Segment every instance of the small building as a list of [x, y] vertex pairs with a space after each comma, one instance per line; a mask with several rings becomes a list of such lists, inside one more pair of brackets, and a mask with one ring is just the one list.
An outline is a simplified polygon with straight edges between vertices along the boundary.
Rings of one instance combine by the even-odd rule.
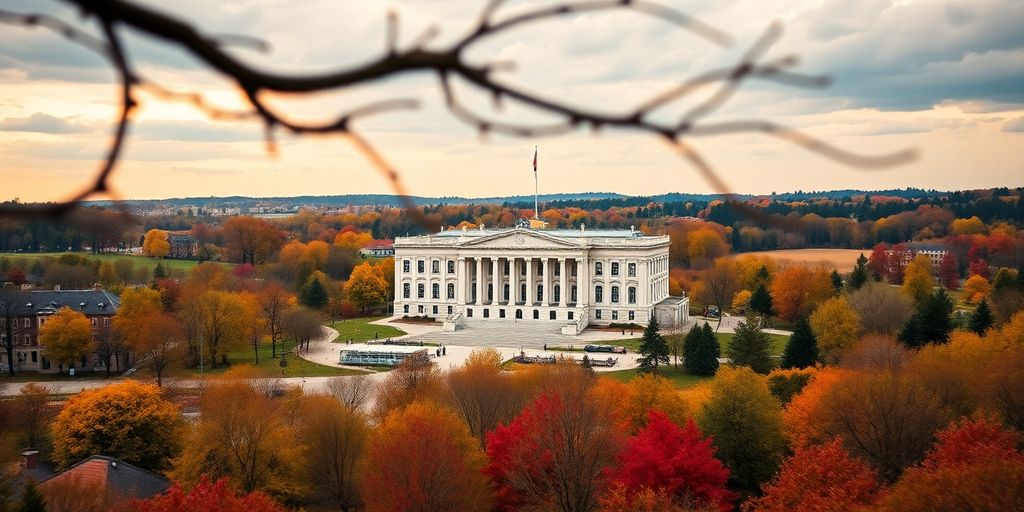
[[374, 240], [372, 241], [364, 247], [360, 249], [360, 253], [364, 258], [369, 257], [381, 258], [394, 256], [395, 250], [393, 246], [394, 241], [389, 239], [387, 240]]
[[199, 241], [187, 231], [179, 231], [177, 232], [168, 232], [167, 236], [167, 240], [169, 244], [169, 252], [168, 257], [174, 259], [195, 259], [199, 252]]
[[910, 260], [918, 254], [926, 255], [930, 260], [934, 270], [937, 272], [944, 257], [948, 252], [948, 248], [943, 244], [939, 243], [933, 243], [913, 242], [908, 244], [909, 256]]
[[429, 359], [427, 348], [420, 346], [385, 345], [357, 344], [345, 345], [341, 350], [339, 364], [344, 365], [389, 366], [396, 366], [408, 359], [421, 359], [425, 361]]
[[49, 505], [55, 509], [71, 510], [94, 504], [101, 507], [116, 508], [115, 505], [131, 499], [145, 499], [165, 493], [172, 484], [166, 477], [108, 456], [94, 455], [43, 481], [37, 487]]

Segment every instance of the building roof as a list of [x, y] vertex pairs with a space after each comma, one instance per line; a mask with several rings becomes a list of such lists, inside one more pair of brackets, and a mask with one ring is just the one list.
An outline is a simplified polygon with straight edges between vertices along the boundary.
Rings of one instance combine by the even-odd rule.
[[119, 307], [119, 298], [103, 289], [90, 289], [88, 290], [26, 290], [15, 292], [12, 296], [15, 303], [14, 316], [29, 316], [51, 314], [56, 313], [61, 307], [67, 307], [83, 313], [88, 316], [93, 315], [114, 315]]
[[395, 238], [395, 248], [416, 247], [459, 247], [524, 248], [584, 248], [588, 247], [605, 248], [638, 248], [668, 246], [670, 237], [663, 235], [648, 235], [636, 230], [588, 229], [537, 229], [521, 226], [511, 228], [475, 229], [458, 229], [446, 230], [433, 234]]
[[393, 247], [394, 240], [390, 239], [386, 239], [384, 240], [373, 240], [362, 247], [365, 249], [374, 249], [389, 248]]
[[165, 492], [171, 485], [170, 480], [158, 474], [135, 466], [112, 457], [97, 455], [93, 455], [46, 480], [39, 485], [42, 491], [49, 484], [59, 482], [62, 478], [75, 477], [83, 484], [100, 486], [110, 493], [122, 498], [148, 498]]
[[909, 245], [910, 249], [918, 251], [946, 251], [947, 249], [946, 245], [941, 243], [933, 243], [915, 242], [911, 242]]
[[[597, 229], [552, 229], [530, 230], [562, 238], [649, 238], [654, 237], [635, 230]], [[455, 229], [442, 231], [431, 236], [437, 237], [481, 237], [531, 228], [486, 228], [484, 229]]]

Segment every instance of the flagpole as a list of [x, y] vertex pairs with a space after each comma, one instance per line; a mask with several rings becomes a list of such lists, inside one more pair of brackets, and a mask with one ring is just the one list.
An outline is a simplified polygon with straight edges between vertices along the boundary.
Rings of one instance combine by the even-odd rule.
[[537, 146], [535, 146], [534, 170], [535, 178], [535, 214], [534, 218], [539, 220], [539, 215], [538, 184], [537, 161]]

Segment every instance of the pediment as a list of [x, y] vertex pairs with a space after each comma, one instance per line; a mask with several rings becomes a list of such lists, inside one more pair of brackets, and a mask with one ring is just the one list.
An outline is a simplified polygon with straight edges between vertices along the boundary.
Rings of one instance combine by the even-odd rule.
[[505, 233], [501, 233], [470, 241], [463, 245], [467, 247], [486, 249], [554, 249], [572, 247], [576, 246], [569, 241], [558, 237], [531, 230], [519, 229]]

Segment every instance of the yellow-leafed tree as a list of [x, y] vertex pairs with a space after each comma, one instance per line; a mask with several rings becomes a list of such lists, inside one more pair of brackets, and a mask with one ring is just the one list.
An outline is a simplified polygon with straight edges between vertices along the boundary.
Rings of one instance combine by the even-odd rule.
[[94, 348], [92, 327], [88, 318], [82, 313], [64, 307], [51, 317], [47, 318], [39, 330], [39, 342], [44, 348], [44, 355], [54, 361], [60, 363], [73, 362], [90, 353]]
[[925, 255], [919, 253], [908, 265], [905, 270], [904, 281], [902, 287], [904, 292], [918, 304], [930, 296], [935, 285], [932, 267], [930, 259]]
[[856, 343], [860, 329], [860, 320], [857, 314], [849, 304], [845, 297], [837, 297], [828, 300], [821, 304], [810, 317], [810, 323], [816, 337], [820, 354], [826, 362], [835, 363], [843, 353], [849, 349]]
[[161, 258], [168, 256], [170, 252], [170, 245], [168, 241], [168, 235], [166, 231], [155, 229], [150, 229], [145, 235], [143, 243], [143, 251], [147, 256]]
[[387, 299], [388, 285], [387, 281], [376, 267], [368, 262], [364, 262], [353, 269], [344, 289], [347, 300], [362, 310], [384, 303]]

